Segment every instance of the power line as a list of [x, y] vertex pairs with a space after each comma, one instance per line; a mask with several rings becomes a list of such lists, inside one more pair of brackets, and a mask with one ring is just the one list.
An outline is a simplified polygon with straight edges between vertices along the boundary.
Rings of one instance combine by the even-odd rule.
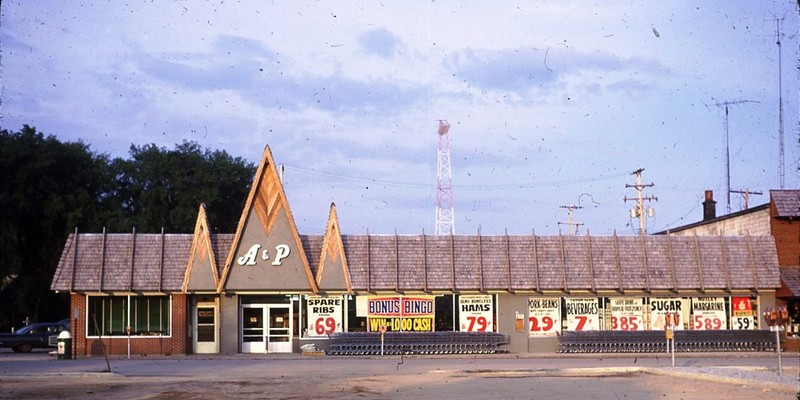
[[[460, 190], [478, 190], [519, 189], [532, 189], [564, 185], [578, 184], [602, 181], [618, 178], [629, 175], [626, 173], [611, 174], [560, 180], [553, 180], [537, 182], [525, 182], [521, 183], [495, 184], [455, 185]], [[389, 186], [431, 189], [437, 186], [433, 184], [360, 177], [317, 170], [312, 168], [307, 168], [296, 166], [289, 164], [284, 164], [288, 169], [313, 175], [324, 176], [344, 181], [378, 184]]]

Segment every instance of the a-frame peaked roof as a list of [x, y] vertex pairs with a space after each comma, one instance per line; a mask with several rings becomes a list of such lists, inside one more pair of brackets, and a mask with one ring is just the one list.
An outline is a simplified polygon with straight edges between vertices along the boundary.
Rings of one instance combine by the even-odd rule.
[[210, 232], [207, 217], [205, 204], [201, 204], [199, 210], [192, 241], [192, 245], [182, 287], [183, 292], [190, 290], [216, 290], [219, 284], [220, 276]]
[[228, 257], [216, 292], [222, 292], [226, 290], [296, 290], [317, 292], [316, 282], [312, 273], [280, 179], [270, 149], [266, 146], [240, 219]]
[[322, 290], [333, 290], [345, 287], [349, 293], [352, 289], [350, 279], [350, 274], [342, 240], [335, 203], [331, 203], [329, 216], [322, 247], [317, 272], [316, 280], [318, 287]]

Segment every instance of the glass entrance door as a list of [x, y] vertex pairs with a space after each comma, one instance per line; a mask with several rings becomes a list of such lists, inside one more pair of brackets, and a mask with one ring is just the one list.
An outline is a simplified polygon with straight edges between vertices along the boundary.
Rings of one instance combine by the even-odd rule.
[[196, 309], [195, 316], [194, 349], [194, 353], [201, 354], [218, 353], [217, 328], [217, 309], [215, 303], [198, 303]]
[[242, 306], [242, 353], [288, 353], [292, 352], [292, 337], [293, 321], [292, 308], [287, 305], [246, 304]]
[[266, 353], [266, 348], [264, 318], [265, 308], [259, 305], [242, 305], [242, 353]]
[[292, 353], [292, 348], [291, 336], [292, 330], [292, 317], [291, 308], [287, 306], [269, 306], [269, 313], [268, 351], [271, 353]]

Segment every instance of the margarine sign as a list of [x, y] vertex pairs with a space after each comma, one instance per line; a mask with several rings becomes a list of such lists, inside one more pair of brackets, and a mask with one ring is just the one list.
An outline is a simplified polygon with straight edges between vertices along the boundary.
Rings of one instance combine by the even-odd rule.
[[378, 332], [381, 326], [386, 326], [388, 331], [433, 331], [434, 305], [434, 296], [369, 296], [367, 300], [367, 310], [368, 330], [372, 332]]

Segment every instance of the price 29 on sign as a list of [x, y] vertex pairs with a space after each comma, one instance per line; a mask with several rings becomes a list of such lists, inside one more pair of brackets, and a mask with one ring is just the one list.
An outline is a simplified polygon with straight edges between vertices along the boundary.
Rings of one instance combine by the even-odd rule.
[[336, 332], [342, 332], [342, 328], [343, 300], [341, 296], [335, 297], [307, 296], [307, 336], [326, 336]]
[[560, 334], [561, 330], [561, 298], [529, 298], [529, 315], [528, 319], [529, 333], [529, 337], [554, 336]]

